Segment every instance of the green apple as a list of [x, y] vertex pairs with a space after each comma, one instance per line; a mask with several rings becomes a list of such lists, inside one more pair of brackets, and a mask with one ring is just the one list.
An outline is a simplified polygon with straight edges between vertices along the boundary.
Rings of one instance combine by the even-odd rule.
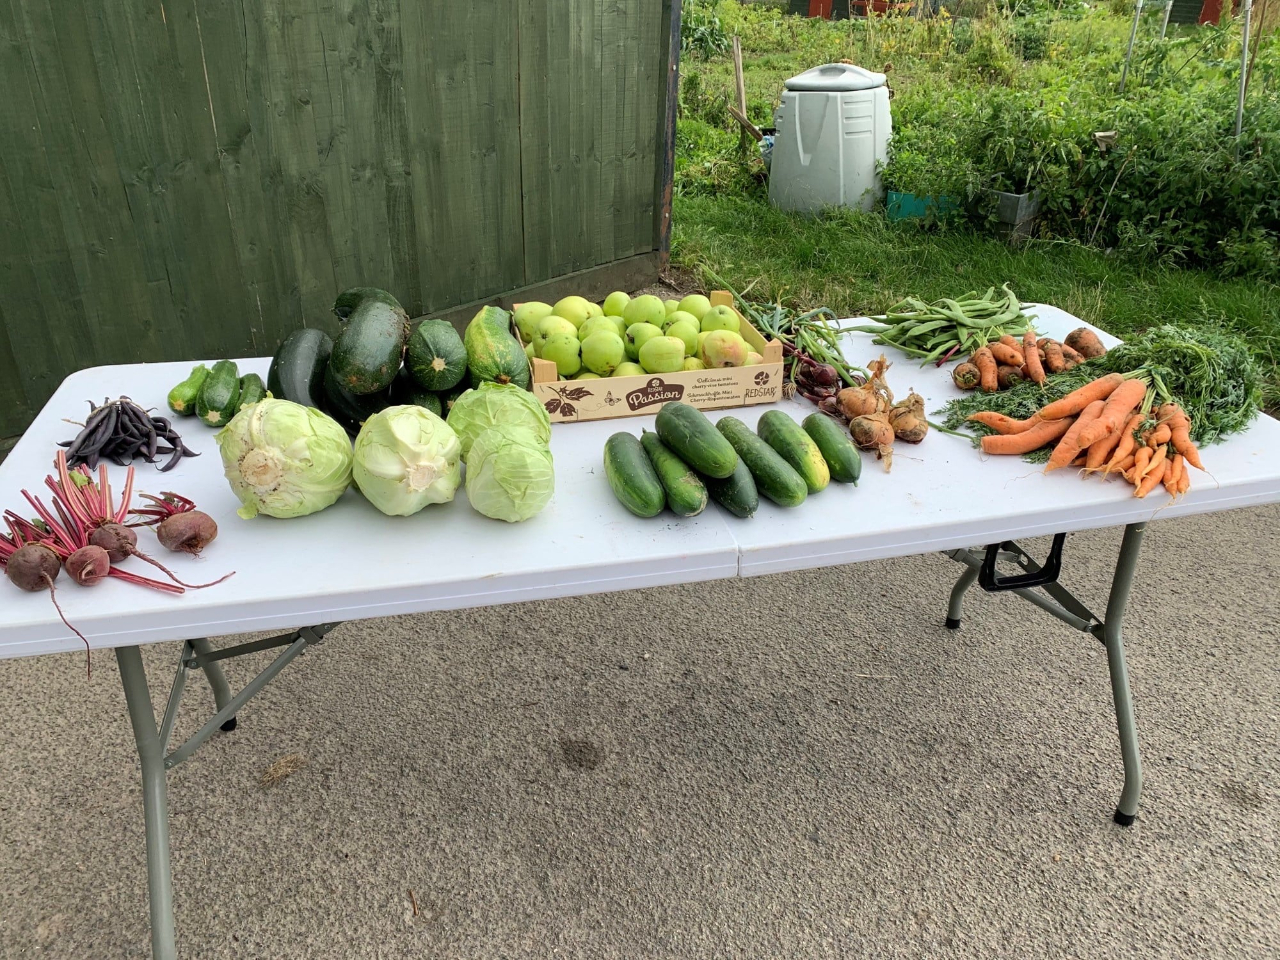
[[580, 346], [579, 341], [571, 334], [560, 333], [547, 338], [542, 347], [541, 358], [555, 363], [560, 376], [565, 377], [573, 376], [581, 369]]
[[637, 376], [641, 376], [645, 374], [644, 370], [637, 362], [627, 361], [618, 365], [613, 372], [612, 377]]
[[601, 313], [599, 307], [591, 303], [581, 296], [569, 296], [557, 301], [552, 310], [552, 313], [570, 321], [576, 329], [589, 317]]
[[588, 371], [584, 371], [579, 373], [571, 379], [575, 380], [592, 379], [601, 379], [601, 375]]
[[758, 365], [763, 363], [763, 356], [753, 351], [749, 351], [743, 366]]
[[672, 299], [664, 300], [664, 307], [665, 311], [668, 316], [675, 312], [679, 309], [679, 301]]
[[701, 319], [701, 331], [708, 332], [722, 330], [738, 333], [740, 329], [740, 320], [738, 314], [729, 306], [717, 306], [709, 309]]
[[582, 323], [577, 332], [580, 341], [584, 341], [595, 332], [604, 331], [620, 336], [625, 336], [625, 329], [620, 332], [617, 327], [616, 318], [602, 315], [598, 317], [590, 317]]
[[660, 327], [649, 323], [636, 323], [627, 328], [625, 339], [627, 358], [637, 362], [639, 355], [639, 351], [645, 342], [654, 337], [662, 336], [662, 331]]
[[669, 326], [666, 331], [666, 336], [680, 339], [685, 345], [685, 357], [693, 356], [697, 350], [699, 330], [697, 322], [690, 315], [687, 320], [680, 321]]
[[621, 317], [631, 298], [626, 292], [620, 291], [616, 291], [609, 294], [605, 299], [603, 305], [603, 313], [607, 316]]
[[522, 339], [527, 345], [532, 342], [537, 332], [537, 325], [544, 318], [552, 313], [552, 307], [545, 303], [537, 301], [532, 301], [521, 304], [514, 312], [513, 317]]
[[559, 316], [552, 314], [539, 321], [532, 341], [536, 355], [542, 358], [544, 345], [548, 338], [558, 335], [570, 335], [577, 339], [577, 330], [573, 323]]
[[530, 360], [537, 356], [532, 342], [530, 342], [525, 344], [525, 351], [526, 355]]
[[583, 365], [597, 375], [607, 377], [625, 358], [625, 342], [610, 328], [594, 332], [581, 342], [581, 355]]
[[700, 349], [700, 357], [708, 368], [733, 367], [744, 365], [749, 349], [747, 343], [738, 334], [728, 330], [715, 330], [709, 332]]
[[646, 372], [653, 374], [658, 373], [671, 373], [682, 369], [684, 358], [684, 342], [676, 337], [659, 336], [648, 339], [639, 351], [640, 364]]
[[631, 300], [624, 310], [623, 317], [628, 327], [640, 323], [648, 323], [660, 327], [666, 316], [666, 311], [663, 302], [658, 297], [651, 295], [642, 295]]
[[711, 309], [711, 304], [707, 297], [699, 294], [692, 294], [683, 298], [676, 309], [691, 314], [700, 321], [705, 314]]
[[664, 331], [668, 330], [673, 324], [681, 322], [690, 322], [696, 327], [700, 329], [698, 319], [691, 314], [686, 313], [682, 311], [675, 311], [667, 316], [663, 324]]
[[682, 369], [685, 371], [696, 371], [705, 369], [705, 365], [702, 360], [693, 356], [685, 358]]

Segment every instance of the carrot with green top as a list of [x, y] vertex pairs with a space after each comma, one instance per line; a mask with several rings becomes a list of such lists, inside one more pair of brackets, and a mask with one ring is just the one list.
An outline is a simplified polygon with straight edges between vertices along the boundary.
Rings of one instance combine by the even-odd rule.
[[997, 363], [990, 350], [985, 346], [978, 349], [972, 356], [971, 361], [978, 369], [980, 377], [979, 387], [983, 392], [994, 392], [998, 389], [997, 370]]
[[990, 411], [980, 411], [967, 417], [967, 420], [976, 422], [988, 427], [1000, 435], [1006, 435], [1024, 432], [1040, 421], [1036, 415], [1024, 420], [1016, 420], [1005, 415]]
[[1005, 435], [994, 434], [983, 437], [981, 441], [981, 448], [984, 453], [994, 455], [1020, 455], [1032, 452], [1063, 436], [1074, 423], [1074, 417], [1053, 421], [1042, 421], [1021, 432]]
[[1139, 478], [1144, 479], [1152, 473], [1162, 468], [1167, 461], [1168, 449], [1166, 445], [1162, 445], [1154, 449], [1154, 450], [1146, 465], [1140, 473]]
[[998, 363], [1020, 368], [1025, 360], [1020, 350], [1001, 341], [997, 341], [987, 345], [987, 348]]
[[1142, 404], [1147, 392], [1146, 383], [1139, 378], [1127, 379], [1113, 390], [1108, 397], [1101, 415], [1082, 432], [1080, 442], [1082, 447], [1090, 446], [1120, 430], [1135, 408]]
[[1054, 420], [1078, 414], [1094, 401], [1105, 401], [1115, 389], [1125, 382], [1123, 375], [1118, 373], [1112, 373], [1092, 381], [1084, 386], [1045, 406], [1037, 413], [1042, 420]]
[[1082, 447], [1078, 439], [1085, 429], [1100, 416], [1105, 404], [1100, 398], [1088, 404], [1080, 414], [1073, 425], [1063, 436], [1054, 449], [1044, 471], [1047, 473], [1070, 464], [1080, 452]]
[[1159, 466], [1142, 477], [1135, 492], [1135, 496], [1139, 498], [1144, 498], [1157, 486], [1161, 483], [1164, 474], [1167, 467], [1166, 463], [1162, 461]]
[[1172, 431], [1168, 423], [1159, 423], [1149, 434], [1147, 440], [1148, 446], [1155, 448], [1167, 443], [1171, 440]]
[[1162, 481], [1167, 491], [1173, 498], [1177, 496], [1182, 473], [1185, 469], [1185, 458], [1180, 454], [1175, 454], [1170, 462], [1170, 466], [1166, 470]]
[[1153, 452], [1150, 447], [1142, 446], [1136, 450], [1134, 463], [1132, 468], [1133, 476], [1133, 482], [1137, 482], [1141, 477], [1151, 458]]
[[1121, 430], [1120, 436], [1116, 447], [1112, 453], [1110, 460], [1103, 474], [1115, 472], [1117, 463], [1132, 456], [1137, 446], [1137, 441], [1135, 433], [1145, 418], [1145, 414], [1140, 411], [1131, 416]]

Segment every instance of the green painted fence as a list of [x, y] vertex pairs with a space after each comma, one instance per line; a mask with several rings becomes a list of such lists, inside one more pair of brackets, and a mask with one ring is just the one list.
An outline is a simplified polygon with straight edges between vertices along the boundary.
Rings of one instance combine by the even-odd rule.
[[356, 283], [387, 287], [416, 315], [438, 313], [574, 274], [549, 290], [631, 279], [657, 271], [669, 221], [671, 90], [678, 51], [679, 0], [518, 0], [478, 3], [430, 0], [6, 0], [0, 11], [0, 437], [21, 431], [68, 372], [98, 364], [267, 354], [294, 327], [336, 325], [329, 311], [336, 291]]

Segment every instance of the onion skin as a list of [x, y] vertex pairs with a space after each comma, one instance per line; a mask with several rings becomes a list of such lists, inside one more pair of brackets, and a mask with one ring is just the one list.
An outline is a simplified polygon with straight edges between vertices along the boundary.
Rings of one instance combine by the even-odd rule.
[[157, 536], [161, 544], [171, 551], [182, 552], [192, 555], [199, 555], [204, 548], [217, 537], [218, 531], [216, 522], [206, 514], [200, 511], [187, 511], [172, 515], [161, 522], [156, 529]]
[[881, 410], [881, 400], [875, 391], [873, 386], [870, 382], [862, 387], [846, 387], [838, 392], [836, 396], [836, 401], [841, 413], [846, 419], [851, 421], [863, 416], [875, 414]]
[[15, 551], [6, 562], [5, 571], [8, 578], [19, 588], [28, 592], [37, 592], [51, 588], [51, 582], [59, 576], [61, 569], [61, 561], [52, 549], [40, 543], [29, 543]]
[[94, 530], [89, 537], [89, 543], [105, 550], [111, 563], [119, 563], [136, 552], [137, 536], [131, 529], [121, 524], [113, 523], [105, 523]]
[[68, 573], [76, 583], [82, 586], [93, 586], [100, 582], [110, 574], [111, 562], [107, 551], [102, 547], [91, 544], [74, 551], [64, 563]]

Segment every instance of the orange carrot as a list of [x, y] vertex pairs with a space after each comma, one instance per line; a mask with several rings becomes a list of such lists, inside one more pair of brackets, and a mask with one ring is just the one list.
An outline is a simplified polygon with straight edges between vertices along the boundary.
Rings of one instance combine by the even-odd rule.
[[1055, 448], [1045, 469], [1046, 473], [1070, 464], [1082, 449], [1079, 438], [1085, 429], [1101, 415], [1105, 402], [1100, 399], [1092, 402], [1081, 412], [1075, 423], [1062, 438]]
[[1167, 446], [1161, 445], [1155, 449], [1148, 462], [1139, 475], [1143, 479], [1161, 468], [1167, 462]]
[[1157, 486], [1161, 483], [1167, 464], [1161, 461], [1160, 466], [1153, 470], [1141, 479], [1137, 487], [1135, 494], [1138, 498], [1144, 498]]
[[1113, 373], [1092, 381], [1084, 386], [1045, 406], [1037, 414], [1044, 420], [1053, 420], [1077, 414], [1094, 401], [1106, 400], [1116, 388], [1126, 381], [1120, 373]]
[[1085, 361], [1086, 358], [1067, 343], [1063, 343], [1061, 347], [1064, 359], [1069, 365], [1076, 365]]
[[1179, 481], [1178, 493], [1181, 495], [1186, 493], [1190, 489], [1191, 483], [1189, 470], [1184, 469]]
[[1184, 457], [1180, 454], [1175, 454], [1166, 470], [1162, 481], [1167, 491], [1172, 496], [1177, 497], [1182, 474], [1185, 468]]
[[987, 348], [998, 363], [1020, 368], [1024, 362], [1024, 358], [1020, 350], [1013, 348], [1002, 342], [999, 341], [987, 344]]
[[971, 360], [978, 368], [980, 375], [980, 388], [985, 392], [994, 392], [998, 389], [997, 374], [997, 365], [994, 357], [989, 348], [984, 346], [976, 350]]
[[1114, 465], [1110, 464], [1104, 472], [1104, 476], [1114, 473], [1126, 474], [1133, 466], [1135, 458], [1132, 453]]
[[1137, 444], [1134, 434], [1145, 418], [1144, 414], [1140, 412], [1133, 415], [1124, 426], [1119, 441], [1105, 472], [1112, 472], [1112, 464], [1131, 456]]
[[1089, 425], [1088, 429], [1081, 434], [1080, 441], [1082, 446], [1089, 446], [1119, 430], [1135, 408], [1142, 402], [1146, 394], [1146, 385], [1141, 379], [1127, 379], [1109, 395], [1101, 416]]
[[1005, 334], [1000, 337], [998, 342], [1010, 347], [1019, 353], [1023, 353], [1023, 345], [1012, 334]]
[[1042, 384], [1045, 379], [1045, 374], [1036, 342], [1034, 330], [1029, 328], [1024, 335], [1023, 346], [1023, 355], [1027, 376], [1033, 383]]
[[1065, 360], [1061, 345], [1055, 340], [1046, 340], [1043, 345], [1045, 356], [1044, 366], [1051, 373], [1062, 372], [1065, 366]]
[[1140, 479], [1151, 458], [1152, 452], [1151, 448], [1143, 446], [1136, 451], [1134, 464], [1132, 470], [1135, 478]]
[[1071, 348], [1075, 351], [1079, 351], [1082, 359], [1091, 359], [1103, 355], [1107, 352], [1099, 337], [1093, 331], [1086, 327], [1080, 327], [1068, 334], [1064, 346]]
[[1171, 438], [1172, 432], [1170, 426], [1166, 423], [1160, 423], [1150, 433], [1147, 439], [1147, 444], [1153, 448], [1169, 442]]
[[1118, 429], [1110, 434], [1096, 441], [1089, 446], [1086, 464], [1088, 472], [1095, 472], [1103, 469], [1111, 458], [1122, 437], [1122, 430]]
[[1161, 419], [1167, 422], [1171, 430], [1171, 441], [1176, 451], [1184, 456], [1186, 462], [1198, 469], [1203, 470], [1198, 451], [1189, 434], [1191, 424], [1188, 415], [1176, 404], [1171, 403], [1161, 406], [1159, 413]]
[[967, 417], [967, 419], [984, 425], [1002, 435], [1006, 435], [1023, 432], [1040, 421], [1036, 416], [1023, 420], [1016, 420], [1007, 416], [991, 411], [981, 411]]
[[981, 438], [981, 448], [984, 453], [994, 455], [1017, 455], [1029, 453], [1057, 439], [1067, 432], [1074, 423], [1074, 418], [1066, 418], [1061, 420], [1037, 423], [1028, 429], [1015, 434], [1003, 435], [991, 435]]

